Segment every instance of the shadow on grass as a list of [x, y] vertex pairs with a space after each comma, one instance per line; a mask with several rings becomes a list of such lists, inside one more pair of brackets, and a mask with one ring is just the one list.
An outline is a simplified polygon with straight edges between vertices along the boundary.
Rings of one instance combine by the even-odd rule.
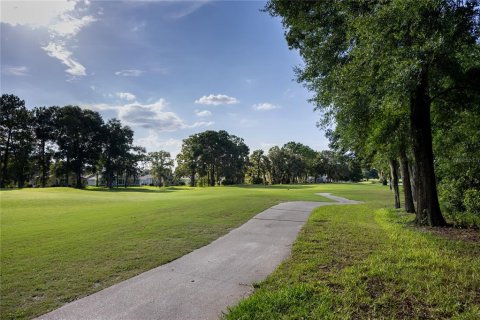
[[318, 185], [319, 184], [299, 185], [288, 184], [282, 185], [264, 185], [260, 184], [258, 185], [237, 185], [225, 186], [228, 187], [251, 188], [259, 188], [280, 189], [294, 190], [298, 189], [307, 189], [312, 188]]
[[188, 190], [188, 188], [169, 187], [153, 188], [155, 187], [150, 188], [140, 187], [126, 187], [111, 188], [111, 189], [104, 187], [92, 187], [94, 188], [89, 188], [81, 189], [79, 189], [83, 191], [98, 192], [113, 192], [113, 193], [117, 192], [150, 193], [164, 193], [177, 191], [184, 190]]

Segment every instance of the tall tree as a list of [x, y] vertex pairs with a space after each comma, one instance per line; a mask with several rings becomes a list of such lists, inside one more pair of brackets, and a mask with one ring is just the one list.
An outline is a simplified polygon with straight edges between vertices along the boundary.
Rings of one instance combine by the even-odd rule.
[[177, 159], [179, 166], [177, 173], [184, 172], [189, 172], [191, 183], [194, 186], [195, 176], [198, 175], [202, 181], [206, 180], [208, 185], [213, 186], [220, 183], [228, 184], [243, 183], [247, 165], [249, 149], [241, 138], [229, 134], [225, 130], [216, 131], [209, 130], [193, 135], [183, 141], [182, 150]]
[[[344, 98], [360, 87], [369, 99], [364, 106], [383, 109], [392, 103], [384, 104], [385, 99], [400, 101], [397, 105], [407, 105], [409, 116], [417, 174], [417, 224], [444, 225], [445, 221], [439, 209], [433, 161], [430, 110], [435, 99], [446, 92], [472, 90], [467, 86], [459, 86], [457, 80], [477, 66], [480, 59], [478, 52], [478, 1], [407, 0], [375, 1], [317, 1], [313, 2], [280, 0], [270, 0], [265, 9], [273, 15], [280, 16], [286, 29], [286, 38], [291, 48], [298, 49], [304, 60], [306, 66], [297, 69], [299, 81], [303, 81], [316, 94], [314, 101], [327, 119], [335, 119], [338, 112], [347, 105]], [[470, 63], [473, 59], [477, 61], [475, 66]]]
[[114, 176], [119, 174], [126, 169], [126, 162], [128, 158], [130, 150], [133, 148], [133, 131], [127, 126], [123, 126], [119, 120], [115, 119], [111, 119], [103, 126], [103, 147], [102, 160], [104, 168], [104, 175], [106, 182], [108, 188], [112, 188], [113, 184]]
[[162, 151], [152, 152], [148, 153], [148, 160], [150, 163], [152, 173], [156, 178], [158, 182], [158, 186], [165, 186], [167, 178], [171, 176], [171, 172], [173, 167], [173, 161], [169, 152], [161, 150]]
[[266, 178], [267, 166], [267, 160], [268, 158], [264, 155], [264, 151], [260, 149], [253, 151], [249, 158], [250, 170], [249, 174], [251, 178], [250, 179], [252, 184], [267, 184]]
[[82, 175], [86, 166], [95, 166], [100, 157], [103, 143], [103, 130], [102, 132], [103, 121], [99, 113], [88, 109], [82, 109], [77, 106], [66, 106], [58, 109], [55, 119], [55, 124], [58, 131], [56, 142], [58, 146], [58, 154], [59, 160], [63, 161], [66, 172], [67, 184], [69, 173], [73, 171], [75, 174], [75, 185], [78, 189], [82, 187]]
[[[0, 131], [1, 167], [0, 188], [5, 188], [9, 182], [10, 178], [8, 170], [9, 166], [9, 161], [11, 157], [12, 145], [17, 144], [17, 157], [19, 156], [19, 152], [24, 153], [25, 149], [24, 147], [26, 142], [24, 138], [27, 133], [29, 123], [31, 116], [25, 106], [25, 102], [15, 95], [9, 94], [2, 94], [0, 101]], [[21, 140], [15, 141], [16, 138]], [[26, 158], [23, 155], [22, 158]]]
[[53, 154], [53, 149], [49, 147], [49, 142], [54, 142], [56, 133], [55, 120], [55, 114], [59, 107], [38, 107], [33, 110], [34, 117], [33, 120], [33, 125], [35, 136], [37, 152], [36, 156], [40, 169], [40, 183], [42, 187], [45, 187], [47, 182], [51, 158]]

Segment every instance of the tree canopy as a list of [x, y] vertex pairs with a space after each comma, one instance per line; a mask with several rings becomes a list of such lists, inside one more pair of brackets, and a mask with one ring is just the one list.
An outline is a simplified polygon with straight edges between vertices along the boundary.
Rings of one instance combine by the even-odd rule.
[[[313, 102], [322, 115], [319, 125], [334, 124], [343, 144], [358, 153], [363, 155], [372, 149], [372, 144], [398, 156], [398, 136], [406, 136], [401, 142], [406, 144], [405, 152], [411, 152], [415, 175], [417, 223], [443, 226], [445, 222], [439, 207], [433, 158], [431, 111], [456, 95], [479, 96], [478, 76], [480, 65], [478, 1], [410, 0], [368, 1], [304, 1], [270, 0], [265, 9], [272, 15], [281, 17], [284, 26], [286, 39], [290, 48], [298, 50], [305, 63], [296, 69], [298, 80], [314, 93]], [[393, 134], [385, 135], [385, 127]]]

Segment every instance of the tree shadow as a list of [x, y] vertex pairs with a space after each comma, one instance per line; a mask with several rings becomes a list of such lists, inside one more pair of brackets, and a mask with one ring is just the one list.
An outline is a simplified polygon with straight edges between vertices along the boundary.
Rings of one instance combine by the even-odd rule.
[[166, 193], [178, 191], [183, 190], [188, 190], [188, 188], [181, 188], [172, 186], [172, 187], [151, 188], [137, 187], [116, 187], [111, 189], [104, 187], [99, 187], [80, 189], [84, 191], [95, 192], [103, 192], [118, 193], [122, 192], [133, 193]]
[[264, 189], [262, 188], [269, 189], [284, 189], [288, 190], [307, 189], [312, 188], [316, 186], [318, 184], [304, 185], [264, 185], [261, 184], [257, 185], [237, 185], [225, 186], [228, 187], [251, 188], [251, 189], [255, 188]]

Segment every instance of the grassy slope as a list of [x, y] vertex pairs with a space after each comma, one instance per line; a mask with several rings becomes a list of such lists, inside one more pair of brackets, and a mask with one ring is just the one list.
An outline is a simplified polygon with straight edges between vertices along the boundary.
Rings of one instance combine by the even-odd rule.
[[[292, 256], [279, 267], [274, 274], [258, 285], [254, 294], [229, 311], [226, 319], [440, 319], [480, 319], [480, 243], [446, 240], [414, 228], [408, 222], [412, 219], [411, 215], [400, 215], [392, 210], [383, 208], [386, 197], [392, 196], [383, 192], [368, 192], [361, 195], [367, 201], [364, 205], [320, 207], [314, 211], [293, 247]], [[350, 191], [339, 186], [331, 186], [338, 189], [336, 194], [349, 197]]]
[[[1, 202], [1, 318], [26, 318], [42, 314], [77, 298], [94, 292], [179, 257], [208, 243], [243, 223], [257, 213], [281, 201], [290, 200], [327, 200], [313, 193], [323, 191], [324, 186], [268, 187], [171, 188], [161, 191], [154, 188], [121, 189], [113, 191], [78, 190], [62, 188], [13, 190], [0, 192]], [[359, 189], [355, 185], [349, 188]]]

